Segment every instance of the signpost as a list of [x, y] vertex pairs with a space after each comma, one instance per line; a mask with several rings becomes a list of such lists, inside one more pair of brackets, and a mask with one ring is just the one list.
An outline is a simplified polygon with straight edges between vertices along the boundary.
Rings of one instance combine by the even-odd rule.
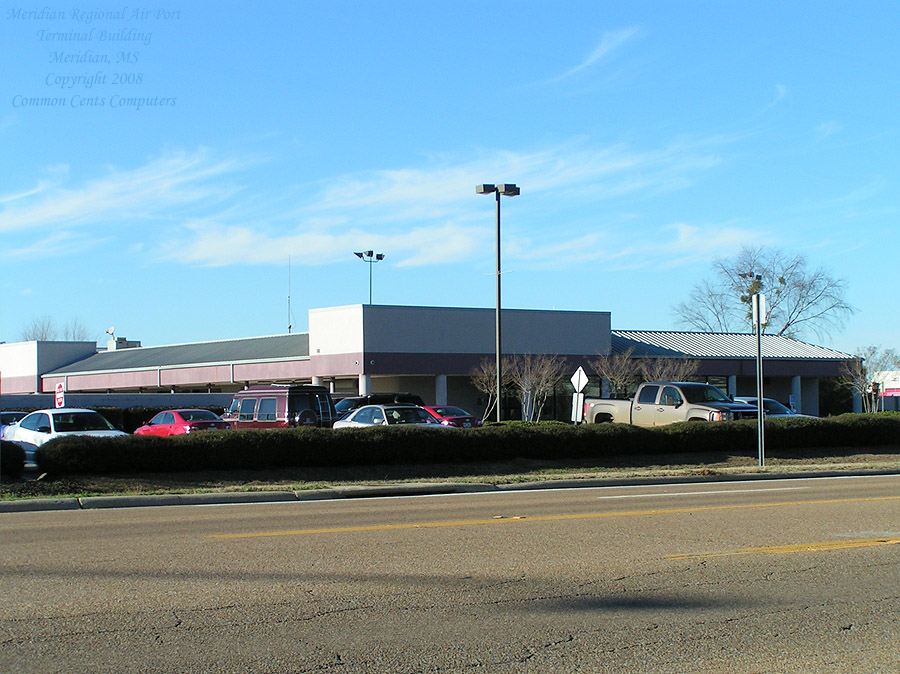
[[588, 377], [580, 365], [573, 375], [570, 380], [575, 390], [573, 395], [571, 420], [577, 425], [583, 421], [584, 408], [584, 395], [583, 390], [588, 382]]

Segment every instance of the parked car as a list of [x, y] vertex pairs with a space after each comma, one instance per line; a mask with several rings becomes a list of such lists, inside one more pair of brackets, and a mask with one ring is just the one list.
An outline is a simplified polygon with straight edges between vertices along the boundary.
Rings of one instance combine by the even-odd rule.
[[203, 430], [225, 430], [230, 429], [231, 425], [213, 412], [203, 409], [175, 409], [160, 412], [142, 426], [135, 430], [135, 435], [142, 435], [165, 436], [185, 434]]
[[[775, 399], [763, 397], [763, 409], [766, 417], [785, 417], [789, 416], [796, 417], [810, 417], [811, 415], [800, 414], [787, 407]], [[742, 402], [758, 408], [758, 397], [747, 397], [741, 396], [735, 398], [735, 402]]]
[[324, 387], [305, 384], [274, 384], [253, 386], [235, 393], [231, 405], [221, 417], [234, 428], [282, 428], [298, 426], [311, 426], [330, 427], [337, 417], [332, 399], [328, 389]]
[[455, 406], [441, 405], [437, 405], [431, 406], [427, 405], [423, 407], [428, 411], [443, 425], [457, 427], [479, 427], [483, 424], [482, 419], [478, 418], [461, 408]]
[[17, 423], [9, 427], [4, 438], [23, 447], [27, 461], [33, 461], [35, 450], [47, 442], [58, 437], [79, 435], [116, 437], [129, 435], [115, 428], [107, 419], [94, 410], [75, 408], [39, 409], [26, 415]]
[[350, 412], [344, 417], [334, 423], [334, 428], [368, 428], [376, 426], [389, 426], [412, 425], [433, 428], [445, 428], [427, 410], [420, 406], [404, 404], [386, 404], [384, 405], [366, 405]]
[[346, 396], [335, 403], [335, 408], [339, 419], [346, 416], [348, 412], [359, 408], [366, 405], [402, 403], [423, 406], [424, 402], [420, 396], [409, 393], [392, 393], [371, 393], [363, 395], [350, 396]]
[[24, 411], [2, 411], [0, 414], [0, 438], [4, 438], [5, 433], [7, 428], [25, 417], [29, 413]]

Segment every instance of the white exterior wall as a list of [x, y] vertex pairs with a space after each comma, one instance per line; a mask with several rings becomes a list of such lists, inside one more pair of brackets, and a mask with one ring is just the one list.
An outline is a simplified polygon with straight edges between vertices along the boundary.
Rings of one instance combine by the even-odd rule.
[[0, 394], [23, 393], [38, 393], [39, 379], [37, 365], [37, 341], [0, 344]]
[[309, 357], [358, 353], [364, 352], [363, 311], [363, 305], [352, 305], [347, 306], [308, 310], [309, 334]]
[[96, 342], [56, 342], [30, 341], [5, 344], [0, 344], [0, 394], [25, 393], [40, 393], [40, 375], [93, 355], [97, 349]]

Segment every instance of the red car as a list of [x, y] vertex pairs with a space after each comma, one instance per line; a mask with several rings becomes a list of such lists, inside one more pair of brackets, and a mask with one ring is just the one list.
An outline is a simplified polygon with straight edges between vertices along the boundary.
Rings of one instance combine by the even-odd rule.
[[482, 426], [482, 420], [472, 415], [463, 409], [455, 406], [442, 405], [426, 406], [423, 407], [430, 412], [442, 425], [458, 427], [478, 427]]
[[135, 435], [143, 435], [166, 436], [184, 434], [202, 430], [226, 430], [231, 428], [230, 424], [211, 411], [200, 409], [177, 409], [160, 412], [148, 422], [134, 431]]

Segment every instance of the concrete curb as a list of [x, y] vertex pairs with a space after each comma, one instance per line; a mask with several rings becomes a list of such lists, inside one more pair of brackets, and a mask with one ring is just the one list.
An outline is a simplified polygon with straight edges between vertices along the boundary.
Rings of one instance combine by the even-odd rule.
[[267, 491], [115, 496], [105, 496], [57, 499], [34, 498], [0, 502], [0, 513], [64, 510], [87, 510], [121, 508], [197, 505], [218, 505], [291, 502], [400, 496], [431, 495], [462, 493], [471, 493], [496, 490], [495, 485], [458, 483], [419, 483], [411, 484], [379, 486], [353, 485], [314, 490], [294, 491]]
[[252, 503], [295, 501], [294, 492], [265, 491], [267, 492], [233, 492], [194, 494], [176, 494], [94, 497], [85, 497], [78, 499], [81, 509], [94, 509], [159, 506], [198, 505], [241, 504]]
[[64, 499], [24, 499], [12, 501], [6, 501], [0, 502], [0, 513], [67, 510], [77, 510], [81, 508], [78, 498], [66, 498]]
[[114, 496], [50, 499], [36, 498], [0, 502], [0, 514], [7, 513], [66, 510], [87, 510], [138, 507], [302, 502], [343, 499], [380, 498], [399, 496], [413, 496], [560, 489], [703, 483], [837, 477], [893, 475], [900, 474], [896, 470], [797, 472], [771, 474], [761, 473], [665, 476], [653, 477], [573, 479], [515, 483], [496, 485], [485, 483], [416, 483], [380, 486], [352, 485], [301, 491], [270, 491]]

